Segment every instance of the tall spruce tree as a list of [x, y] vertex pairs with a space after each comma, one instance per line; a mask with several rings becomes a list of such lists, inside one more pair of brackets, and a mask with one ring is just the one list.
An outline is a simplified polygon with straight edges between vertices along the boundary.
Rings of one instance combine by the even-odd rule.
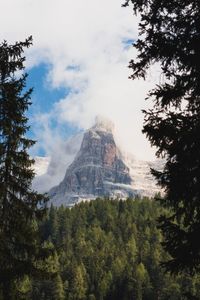
[[47, 200], [46, 196], [39, 194], [32, 190], [31, 184], [34, 177], [34, 172], [32, 168], [34, 161], [28, 154], [28, 150], [35, 142], [24, 136], [29, 128], [26, 113], [31, 103], [30, 100], [32, 89], [24, 92], [27, 74], [23, 74], [25, 58], [23, 55], [24, 49], [29, 47], [32, 43], [32, 37], [30, 37], [23, 42], [17, 42], [11, 46], [5, 41], [0, 44], [0, 282], [3, 293], [4, 300], [12, 299], [11, 287], [13, 280], [22, 278], [27, 274], [34, 274], [36, 270], [35, 260], [39, 253], [38, 235], [36, 222], [45, 212], [45, 204]]
[[130, 67], [133, 71], [131, 78], [146, 78], [147, 72], [150, 66], [155, 63], [159, 63], [163, 74], [161, 83], [148, 93], [153, 103], [153, 108], [145, 111], [145, 121], [143, 131], [150, 141], [152, 146], [157, 146], [157, 157], [165, 157], [166, 163], [163, 172], [151, 170], [166, 193], [163, 204], [171, 209], [171, 217], [164, 216], [160, 218], [160, 225], [165, 238], [164, 246], [171, 256], [170, 260], [165, 264], [166, 268], [172, 272], [180, 272], [184, 270], [192, 272], [200, 269], [200, 241], [199, 237], [200, 227], [200, 0], [127, 0], [124, 6], [133, 5], [133, 11], [140, 16], [139, 29], [139, 38], [134, 44], [138, 54], [136, 59], [130, 61]]

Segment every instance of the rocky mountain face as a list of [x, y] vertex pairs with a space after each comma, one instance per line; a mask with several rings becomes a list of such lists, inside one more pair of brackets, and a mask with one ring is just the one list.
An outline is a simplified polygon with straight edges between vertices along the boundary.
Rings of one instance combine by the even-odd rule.
[[67, 169], [64, 179], [59, 185], [51, 189], [49, 193], [51, 200], [55, 205], [59, 205], [62, 203], [67, 205], [85, 199], [92, 199], [98, 197], [98, 196], [121, 197], [133, 196], [135, 193], [132, 187], [132, 179], [129, 172], [129, 169], [124, 162], [121, 154], [115, 142], [112, 131], [112, 124], [99, 121], [84, 134], [81, 146], [74, 160]]
[[33, 183], [33, 188], [41, 192], [49, 192], [51, 200], [55, 205], [72, 205], [77, 202], [90, 199], [94, 199], [99, 196], [107, 196], [115, 198], [124, 198], [137, 195], [152, 197], [160, 191], [160, 187], [156, 185], [156, 182], [150, 172], [150, 167], [158, 170], [162, 170], [164, 163], [161, 159], [153, 162], [137, 160], [132, 154], [126, 154], [122, 152], [116, 144], [113, 134], [113, 125], [105, 120], [97, 119], [96, 124], [84, 133], [81, 133], [72, 137], [68, 140], [62, 142], [62, 145], [55, 145], [55, 150], [51, 157], [42, 158], [37, 156], [35, 159], [35, 171], [37, 175]]

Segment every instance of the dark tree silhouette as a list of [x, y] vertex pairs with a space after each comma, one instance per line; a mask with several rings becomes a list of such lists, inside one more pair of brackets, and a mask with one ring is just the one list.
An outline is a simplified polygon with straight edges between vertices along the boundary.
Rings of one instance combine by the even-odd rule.
[[164, 266], [173, 273], [184, 271], [193, 272], [200, 269], [200, 241], [199, 237], [200, 229], [200, 0], [127, 0], [124, 6], [133, 5], [134, 14], [140, 14], [139, 32], [140, 37], [134, 44], [138, 54], [136, 59], [130, 61], [130, 67], [133, 71], [131, 78], [146, 78], [148, 68], [155, 63], [160, 63], [163, 76], [162, 82], [149, 92], [148, 98], [153, 99], [153, 108], [145, 111], [145, 121], [143, 131], [153, 146], [157, 146], [157, 157], [165, 157], [166, 163], [163, 172], [152, 171], [161, 187], [165, 190], [166, 196], [163, 200], [163, 204], [171, 209], [171, 217], [161, 216], [160, 225], [165, 238], [163, 245], [172, 257]]
[[27, 274], [33, 274], [36, 270], [35, 260], [39, 252], [38, 234], [36, 222], [45, 212], [45, 204], [47, 200], [46, 196], [38, 194], [32, 190], [31, 186], [34, 173], [32, 167], [34, 160], [31, 159], [27, 151], [35, 142], [25, 137], [25, 135], [28, 129], [26, 113], [30, 104], [30, 96], [33, 89], [23, 92], [25, 87], [27, 74], [19, 75], [24, 68], [25, 57], [23, 56], [24, 48], [28, 48], [32, 43], [32, 37], [30, 37], [24, 42], [18, 42], [13, 45], [9, 45], [5, 40], [0, 46], [0, 282], [3, 292], [4, 299], [8, 300], [11, 299], [11, 284], [13, 280], [22, 278]]

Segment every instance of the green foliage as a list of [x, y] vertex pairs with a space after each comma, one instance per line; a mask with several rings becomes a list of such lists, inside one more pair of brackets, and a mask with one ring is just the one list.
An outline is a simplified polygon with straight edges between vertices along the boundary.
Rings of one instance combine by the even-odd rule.
[[79, 204], [72, 208], [56, 208], [52, 206], [45, 221], [39, 224], [44, 240], [52, 240], [58, 254], [49, 261], [51, 268], [59, 268], [59, 283], [55, 277], [46, 281], [33, 282], [32, 299], [49, 299], [85, 300], [89, 299], [96, 300], [153, 300], [157, 299], [164, 300], [172, 300], [189, 299], [184, 294], [193, 297], [200, 297], [200, 277], [193, 278], [182, 275], [176, 278], [170, 277], [169, 274], [165, 274], [160, 266], [160, 260], [166, 260], [168, 257], [161, 246], [162, 237], [161, 233], [157, 228], [157, 219], [163, 211], [155, 200], [147, 199], [130, 199], [123, 201], [98, 199], [94, 201]]
[[[30, 98], [32, 90], [24, 91], [27, 74], [23, 74], [25, 57], [23, 56], [24, 48], [29, 48], [32, 43], [32, 37], [30, 37], [24, 42], [18, 42], [13, 45], [8, 45], [6, 41], [0, 44], [0, 285], [4, 300], [15, 299], [21, 299], [17, 293], [25, 295], [28, 288], [28, 275], [34, 276], [39, 272], [35, 267], [35, 261], [45, 253], [40, 254], [40, 243], [37, 222], [45, 214], [45, 204], [48, 198], [33, 191], [31, 186], [34, 173], [32, 166], [33, 162], [28, 153], [29, 148], [36, 142], [25, 137], [26, 133], [29, 128], [26, 113], [31, 103]], [[16, 286], [16, 281], [21, 283]], [[14, 291], [14, 287], [16, 287], [16, 293]]]
[[158, 63], [161, 67], [161, 79], [154, 89], [149, 92], [149, 97], [153, 102], [152, 108], [144, 112], [145, 116], [143, 130], [152, 145], [157, 147], [157, 157], [165, 157], [166, 163], [162, 172], [151, 170], [166, 193], [166, 197], [162, 200], [162, 204], [170, 208], [171, 215], [160, 218], [160, 226], [165, 238], [163, 245], [172, 257], [165, 265], [167, 269], [175, 273], [186, 271], [192, 273], [200, 270], [200, 244], [199, 239], [200, 215], [200, 109], [200, 1], [192, 0], [126, 0], [124, 6], [132, 3], [134, 13], [140, 16], [139, 29], [139, 39], [133, 44], [137, 51], [137, 58], [130, 61], [130, 67], [133, 71], [131, 78], [146, 78], [147, 72], [151, 65]]

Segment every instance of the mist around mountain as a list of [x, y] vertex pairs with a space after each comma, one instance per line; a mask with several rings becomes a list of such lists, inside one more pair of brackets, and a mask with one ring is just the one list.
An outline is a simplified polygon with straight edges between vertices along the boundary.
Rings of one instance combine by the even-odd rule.
[[36, 158], [36, 171], [40, 176], [36, 177], [33, 184], [34, 188], [41, 192], [49, 192], [50, 198], [54, 205], [71, 205], [77, 202], [100, 197], [120, 198], [124, 199], [138, 195], [151, 197], [160, 191], [160, 189], [150, 173], [150, 168], [162, 169], [163, 162], [159, 160], [152, 162], [137, 160], [133, 154], [123, 152], [116, 143], [114, 132], [114, 125], [109, 121], [103, 118], [97, 118], [94, 126], [89, 129], [84, 133], [79, 134], [72, 137], [63, 144], [63, 148], [59, 150], [59, 153], [53, 153], [51, 159], [47, 158]]
[[80, 147], [83, 138], [83, 134], [79, 133], [74, 136], [70, 137], [67, 141], [63, 142], [63, 143], [58, 152], [57, 148], [51, 155], [51, 157], [35, 157], [35, 164], [34, 169], [35, 167], [36, 176], [33, 182], [33, 187], [37, 190], [41, 192], [47, 192], [54, 186], [58, 185], [63, 179], [67, 168], [72, 162], [74, 158]]

